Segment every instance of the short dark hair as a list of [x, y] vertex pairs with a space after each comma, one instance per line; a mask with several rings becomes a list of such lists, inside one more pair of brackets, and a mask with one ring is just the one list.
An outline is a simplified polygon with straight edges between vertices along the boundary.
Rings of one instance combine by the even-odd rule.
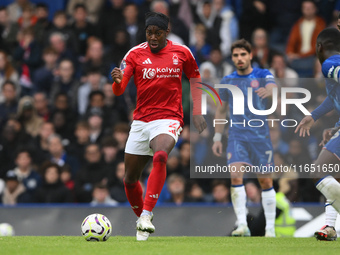
[[43, 177], [46, 174], [47, 170], [47, 169], [52, 167], [56, 168], [59, 175], [61, 174], [61, 167], [57, 164], [50, 161], [46, 161], [44, 162], [43, 162], [40, 168], [40, 171], [39, 171], [42, 175]]
[[8, 80], [4, 81], [4, 82], [2, 86], [2, 90], [3, 90], [5, 85], [10, 85], [15, 89], [13, 90], [17, 90], [16, 84], [12, 81], [11, 80]]
[[86, 5], [82, 4], [83, 3], [79, 3], [75, 5], [73, 9], [73, 11], [77, 10], [77, 9], [81, 8], [85, 10], [87, 13], [87, 9]]
[[61, 10], [59, 10], [55, 12], [53, 18], [55, 18], [59, 16], [64, 16], [67, 20], [67, 15], [65, 11]]
[[231, 49], [231, 54], [235, 48], [241, 48], [245, 49], [248, 53], [251, 53], [252, 49], [251, 45], [248, 41], [244, 39], [241, 39], [236, 41], [232, 44]]
[[340, 19], [340, 12], [338, 12], [338, 19]]
[[42, 8], [46, 10], [47, 12], [49, 9], [49, 8], [47, 4], [43, 3], [38, 3], [37, 5], [36, 3], [36, 8]]
[[159, 27], [161, 29], [166, 30], [168, 29], [168, 25], [170, 21], [169, 17], [162, 13], [156, 12], [149, 12], [145, 14], [145, 28], [146, 30], [149, 25], [155, 25]]
[[117, 147], [118, 145], [118, 143], [116, 139], [111, 136], [105, 136], [107, 137], [103, 137], [103, 139], [101, 141], [101, 148], [108, 147]]
[[92, 91], [89, 95], [89, 99], [91, 100], [95, 95], [99, 95], [102, 96], [103, 99], [105, 99], [105, 95], [102, 91], [98, 90], [96, 90]]
[[340, 32], [335, 28], [326, 28], [320, 32], [317, 38], [317, 42], [322, 44], [323, 48], [326, 50], [340, 51]]

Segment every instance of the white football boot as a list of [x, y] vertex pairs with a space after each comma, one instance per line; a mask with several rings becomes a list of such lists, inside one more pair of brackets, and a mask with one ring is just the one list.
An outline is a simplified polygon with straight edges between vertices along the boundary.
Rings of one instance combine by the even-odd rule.
[[271, 229], [266, 229], [265, 233], [265, 237], [276, 237], [275, 232], [275, 228], [269, 228]]
[[250, 230], [249, 229], [247, 225], [239, 225], [236, 230], [232, 231], [231, 235], [235, 237], [247, 237], [251, 236]]
[[153, 219], [153, 212], [150, 217], [150, 215], [146, 215], [139, 217], [137, 221], [135, 222], [137, 223], [136, 228], [137, 229], [136, 236], [136, 240], [139, 241], [147, 241], [151, 233], [155, 232], [155, 228], [151, 222]]

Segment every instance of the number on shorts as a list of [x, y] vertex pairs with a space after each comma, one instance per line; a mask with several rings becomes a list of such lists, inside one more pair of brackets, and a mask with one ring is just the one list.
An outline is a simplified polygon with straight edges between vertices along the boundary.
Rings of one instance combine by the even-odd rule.
[[272, 158], [273, 154], [273, 151], [271, 150], [267, 150], [269, 151], [265, 151], [265, 154], [269, 155], [268, 156], [268, 163], [271, 163]]

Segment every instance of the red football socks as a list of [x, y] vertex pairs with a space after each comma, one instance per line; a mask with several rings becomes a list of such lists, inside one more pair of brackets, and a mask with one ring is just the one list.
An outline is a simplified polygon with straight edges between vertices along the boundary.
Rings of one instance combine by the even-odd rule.
[[143, 210], [143, 191], [140, 183], [138, 180], [136, 183], [128, 184], [124, 182], [124, 184], [126, 195], [131, 206], [137, 217], [139, 217]]
[[166, 152], [164, 151], [158, 151], [154, 154], [153, 161], [153, 168], [149, 176], [144, 204], [144, 205], [143, 209], [151, 212], [155, 206], [157, 202], [159, 196], [161, 192], [165, 182], [166, 178], [166, 164], [168, 156]]

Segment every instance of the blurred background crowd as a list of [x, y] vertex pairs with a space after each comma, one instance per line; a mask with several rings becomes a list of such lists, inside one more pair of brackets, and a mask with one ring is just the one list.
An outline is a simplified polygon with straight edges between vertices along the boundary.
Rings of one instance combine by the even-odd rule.
[[[315, 44], [318, 33], [327, 26], [336, 27], [340, 0], [319, 0], [313, 1], [291, 0], [155, 0], [57, 0], [53, 1], [19, 0], [1, 0], [0, 7], [0, 203], [11, 205], [19, 203], [84, 203], [114, 205], [127, 202], [123, 186], [124, 168], [124, 150], [136, 100], [136, 89], [132, 78], [123, 96], [116, 97], [112, 94], [110, 71], [120, 63], [126, 52], [132, 47], [145, 41], [144, 14], [150, 10], [164, 13], [170, 17], [171, 32], [169, 39], [189, 46], [195, 57], [204, 80], [213, 84], [234, 71], [230, 56], [230, 46], [236, 39], [245, 38], [253, 44], [253, 67], [269, 68], [278, 81], [279, 86], [305, 87], [312, 92], [312, 98], [306, 105], [311, 112], [325, 99], [325, 88], [320, 65], [315, 57]], [[230, 183], [228, 179], [190, 179], [190, 154], [194, 163], [202, 165], [205, 159], [213, 156], [211, 150], [213, 129], [206, 129], [198, 143], [190, 144], [190, 139], [198, 139], [190, 135], [190, 95], [189, 81], [183, 76], [183, 106], [185, 118], [185, 125], [179, 141], [168, 160], [168, 178], [158, 203], [210, 202], [228, 204]], [[294, 134], [294, 129], [276, 125], [270, 129], [274, 150], [275, 164], [280, 165], [313, 163], [319, 152], [323, 128], [333, 127], [338, 118], [332, 111], [328, 116], [317, 122], [309, 138], [301, 139]], [[322, 202], [323, 198], [309, 179], [300, 178], [296, 173], [277, 174], [275, 184], [291, 202]], [[246, 178], [245, 182], [249, 203], [260, 203], [261, 192], [257, 182], [252, 178]], [[270, 118], [300, 120], [304, 115], [292, 106], [287, 116], [282, 116], [279, 108]], [[152, 168], [151, 162], [143, 174], [142, 183], [145, 188], [148, 174]], [[226, 163], [226, 157], [216, 160], [222, 164]], [[312, 78], [297, 81], [297, 78]]]

